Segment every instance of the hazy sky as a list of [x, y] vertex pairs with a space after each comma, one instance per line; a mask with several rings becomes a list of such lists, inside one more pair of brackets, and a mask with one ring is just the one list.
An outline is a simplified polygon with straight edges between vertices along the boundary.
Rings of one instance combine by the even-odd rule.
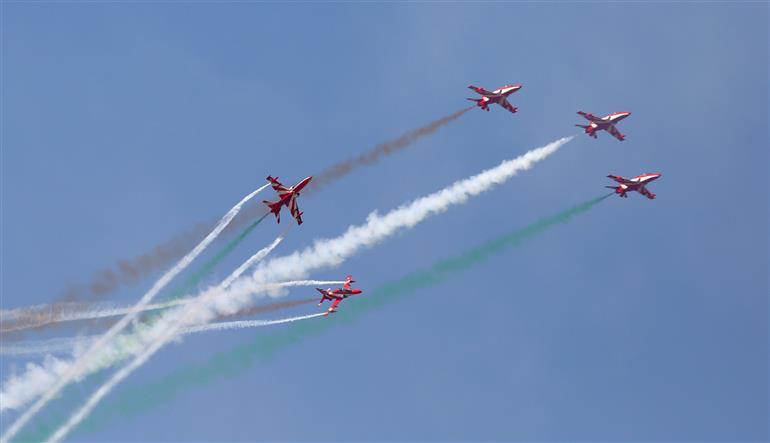
[[[510, 82], [525, 85], [510, 99], [520, 113], [472, 111], [436, 134], [299, 202], [306, 222], [292, 232], [274, 255], [286, 254], [363, 222], [372, 210], [383, 212], [565, 135], [578, 134], [576, 111], [634, 113], [619, 125], [628, 138], [622, 143], [601, 132], [597, 141], [581, 135], [554, 156], [506, 184], [312, 277], [336, 280], [351, 272], [367, 291], [605, 192], [606, 174], [663, 173], [650, 188], [659, 198], [609, 198], [591, 211], [445, 281], [346, 319], [346, 301], [336, 317], [319, 320], [339, 324], [281, 348], [270, 358], [193, 383], [173, 396], [159, 395], [132, 412], [126, 410], [70, 435], [72, 441], [424, 440], [768, 440], [768, 244], [768, 3], [502, 3], [298, 4], [185, 2], [2, 3], [2, 309], [46, 303], [116, 260], [139, 255], [197, 223], [218, 217], [271, 173], [290, 183], [469, 104], [468, 83], [494, 88]], [[183, 369], [207, 362], [217, 353], [287, 332], [288, 326], [203, 334], [167, 347], [108, 397], [102, 408], [120, 408], [130, 394]], [[208, 280], [212, 284], [283, 230], [269, 219]], [[60, 419], [103, 379], [98, 376], [67, 390], [30, 427]], [[153, 282], [150, 278], [107, 299], [124, 302], [137, 299]], [[23, 369], [24, 359], [2, 358], [3, 379]], [[314, 312], [314, 304], [261, 318]], [[28, 339], [78, 333], [72, 328], [24, 337]], [[290, 298], [312, 297], [310, 288], [291, 291]], [[2, 415], [3, 427], [18, 415]]]

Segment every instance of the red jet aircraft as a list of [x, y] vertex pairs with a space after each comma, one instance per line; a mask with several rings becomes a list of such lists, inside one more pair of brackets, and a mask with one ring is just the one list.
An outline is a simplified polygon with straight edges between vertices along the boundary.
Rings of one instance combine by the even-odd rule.
[[488, 105], [496, 103], [498, 104], [512, 113], [517, 113], [517, 108], [513, 106], [507, 101], [507, 97], [511, 94], [521, 89], [522, 85], [520, 84], [516, 84], [514, 85], [506, 85], [493, 91], [489, 91], [483, 88], [471, 85], [467, 87], [482, 95], [482, 98], [469, 98], [467, 99], [473, 101], [483, 110], [489, 111]]
[[329, 300], [333, 303], [323, 316], [328, 316], [328, 314], [336, 312], [336, 309], [342, 300], [352, 295], [361, 294], [363, 290], [357, 289], [351, 289], [351, 283], [356, 282], [351, 275], [348, 274], [342, 288], [334, 289], [329, 288], [325, 290], [320, 288], [316, 288], [322, 295], [322, 296], [319, 302], [319, 307], [323, 302], [325, 300]]
[[631, 179], [626, 179], [619, 176], [609, 175], [607, 176], [620, 184], [617, 186], [604, 186], [614, 190], [620, 197], [627, 198], [627, 191], [636, 191], [650, 199], [653, 199], [657, 196], [646, 189], [646, 184], [655, 180], [662, 175], [659, 173], [645, 173]]
[[300, 195], [300, 191], [311, 181], [312, 176], [304, 179], [295, 185], [288, 188], [283, 185], [275, 178], [269, 176], [265, 179], [270, 182], [273, 188], [278, 194], [280, 200], [273, 202], [263, 199], [263, 203], [267, 205], [271, 212], [275, 214], [278, 223], [280, 223], [280, 213], [281, 207], [285, 205], [289, 208], [291, 214], [296, 220], [298, 225], [302, 224], [301, 216], [303, 213], [299, 211], [296, 201], [296, 197]]
[[619, 132], [619, 131], [615, 126], [616, 123], [632, 114], [629, 112], [616, 112], [600, 118], [588, 113], [581, 111], [576, 112], [591, 122], [587, 125], [574, 125], [584, 129], [587, 134], [593, 138], [597, 138], [596, 131], [601, 130], [605, 130], [622, 142], [625, 138], [625, 135]]

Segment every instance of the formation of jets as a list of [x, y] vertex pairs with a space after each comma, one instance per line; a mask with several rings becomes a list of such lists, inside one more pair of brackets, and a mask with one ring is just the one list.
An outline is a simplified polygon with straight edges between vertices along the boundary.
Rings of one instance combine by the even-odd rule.
[[[281, 207], [286, 206], [296, 221], [298, 225], [302, 224], [302, 214], [299, 210], [296, 200], [303, 188], [312, 180], [312, 176], [304, 179], [293, 186], [287, 187], [280, 183], [276, 177], [268, 176], [267, 180], [278, 195], [278, 201], [262, 201], [276, 217], [279, 224]], [[489, 105], [496, 104], [512, 113], [516, 113], [518, 109], [508, 101], [508, 97], [522, 88], [522, 84], [510, 84], [491, 91], [474, 85], [467, 86], [481, 96], [477, 98], [467, 98], [483, 110], [489, 111]], [[617, 123], [631, 115], [631, 112], [615, 112], [599, 118], [588, 112], [578, 111], [577, 113], [589, 121], [587, 125], [575, 125], [583, 129], [587, 135], [596, 139], [598, 131], [604, 130], [620, 141], [625, 140], [625, 136], [616, 127]], [[648, 190], [646, 186], [661, 176], [661, 173], [645, 173], [630, 179], [619, 176], [609, 175], [607, 176], [619, 184], [605, 187], [613, 189], [620, 197], [627, 198], [627, 192], [635, 191], [645, 196], [649, 199], [654, 199], [655, 195]], [[316, 288], [322, 295], [319, 306], [326, 300], [330, 300], [332, 304], [323, 315], [327, 316], [331, 313], [337, 312], [337, 308], [341, 301], [350, 296], [363, 293], [360, 289], [352, 289], [350, 284], [356, 281], [349, 274], [342, 287], [335, 289], [326, 289]]]

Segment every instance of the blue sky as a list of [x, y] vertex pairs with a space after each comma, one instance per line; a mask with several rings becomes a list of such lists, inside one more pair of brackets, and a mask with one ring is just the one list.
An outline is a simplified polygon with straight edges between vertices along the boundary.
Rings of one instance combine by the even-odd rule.
[[[136, 256], [201, 221], [217, 217], [271, 173], [292, 182], [466, 105], [471, 83], [493, 88], [509, 82], [525, 85], [512, 99], [520, 113], [474, 111], [405, 151], [356, 172], [301, 203], [306, 223], [293, 231], [275, 254], [290, 253], [317, 238], [338, 235], [376, 209], [382, 212], [555, 139], [577, 133], [578, 109], [599, 114], [627, 110], [634, 113], [620, 125], [627, 141], [580, 136], [547, 161], [498, 188], [359, 255], [342, 266], [313, 276], [330, 280], [352, 272], [363, 289], [372, 288], [602, 193], [608, 173], [631, 176], [650, 171], [664, 174], [652, 187], [658, 198], [609, 199], [590, 212], [456, 277], [284, 350], [268, 362], [189, 391], [137, 414], [114, 420], [94, 432], [74, 432], [72, 441], [410, 440], [766, 440], [768, 436], [768, 17], [767, 3], [382, 4], [124, 3], [3, 3], [2, 8], [2, 309], [47, 302], [117, 259]], [[114, 400], [138, 386], [260, 335], [280, 332], [278, 328], [193, 336], [164, 350], [111, 395]], [[265, 223], [215, 272], [219, 278], [281, 231], [274, 223]], [[86, 381], [40, 417], [50, 417], [85, 397], [95, 384]], [[151, 279], [109, 298], [125, 302], [139, 298]], [[24, 362], [3, 358], [4, 377]]]

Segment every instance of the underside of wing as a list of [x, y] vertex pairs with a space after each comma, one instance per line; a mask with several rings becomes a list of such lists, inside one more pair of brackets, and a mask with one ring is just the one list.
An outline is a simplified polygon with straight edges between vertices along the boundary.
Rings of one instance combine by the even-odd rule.
[[635, 183], [621, 176], [609, 175], [607, 177], [623, 185], [630, 185]]
[[639, 193], [650, 199], [654, 199], [655, 197], [655, 195], [650, 192], [645, 186], [640, 186], [637, 190]]
[[328, 314], [336, 312], [336, 310], [337, 306], [341, 303], [341, 299], [335, 299], [330, 307], [329, 307], [324, 315], [327, 316]]
[[478, 93], [484, 95], [493, 95], [494, 93], [483, 88], [471, 85], [467, 87], [473, 90]]
[[617, 139], [621, 141], [625, 140], [625, 136], [618, 130], [614, 124], [607, 126], [607, 132], [609, 133]]
[[601, 121], [601, 118], [599, 118], [590, 113], [585, 112], [581, 111], [578, 111], [577, 113], [585, 118], [590, 121], [595, 122]]
[[301, 212], [299, 211], [298, 206], [296, 200], [296, 196], [293, 196], [290, 201], [288, 206], [291, 214], [297, 221], [298, 224], [302, 224], [301, 216]]
[[517, 108], [512, 105], [504, 98], [502, 98], [499, 102], [500, 106], [509, 111], [512, 113], [516, 113], [517, 112]]

